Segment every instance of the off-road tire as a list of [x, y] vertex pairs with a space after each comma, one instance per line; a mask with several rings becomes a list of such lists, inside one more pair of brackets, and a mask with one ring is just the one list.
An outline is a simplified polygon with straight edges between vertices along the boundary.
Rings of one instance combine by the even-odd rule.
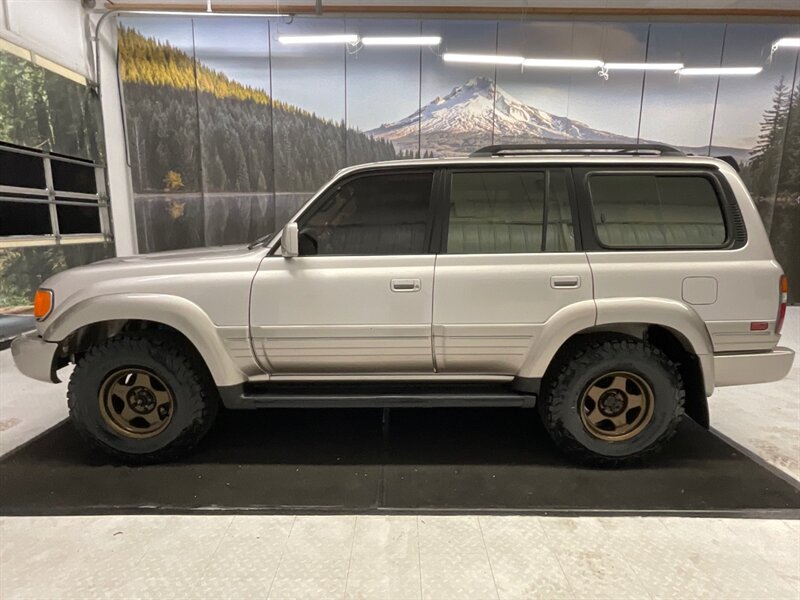
[[[606, 467], [618, 467], [636, 464], [660, 451], [673, 436], [684, 414], [685, 389], [677, 364], [672, 361], [657, 347], [633, 338], [609, 339], [605, 337], [585, 344], [575, 349], [553, 366], [543, 382], [541, 398], [537, 403], [542, 423], [557, 446], [574, 460], [587, 465]], [[626, 371], [642, 377], [651, 386], [654, 399], [652, 417], [643, 430], [630, 439], [614, 441], [601, 440], [590, 433], [584, 425], [579, 412], [580, 400], [590, 382], [611, 371]]]
[[[174, 460], [188, 453], [208, 432], [218, 412], [219, 395], [209, 372], [196, 352], [177, 336], [158, 332], [145, 332], [118, 335], [92, 347], [79, 359], [71, 376], [67, 393], [70, 418], [78, 431], [92, 446], [104, 452], [117, 461], [134, 464], [156, 463]], [[119, 368], [140, 367], [150, 370], [168, 385], [174, 397], [174, 411], [168, 425], [155, 436], [144, 439], [131, 439], [119, 434], [103, 418], [98, 398], [101, 386], [108, 375]]]

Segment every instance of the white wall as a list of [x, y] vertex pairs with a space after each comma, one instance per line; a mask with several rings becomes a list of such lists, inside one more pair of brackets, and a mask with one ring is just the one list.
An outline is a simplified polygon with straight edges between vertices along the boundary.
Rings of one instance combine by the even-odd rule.
[[84, 15], [80, 0], [0, 0], [0, 36], [41, 56], [79, 73], [87, 78], [91, 75], [87, 58], [87, 47], [83, 21]]

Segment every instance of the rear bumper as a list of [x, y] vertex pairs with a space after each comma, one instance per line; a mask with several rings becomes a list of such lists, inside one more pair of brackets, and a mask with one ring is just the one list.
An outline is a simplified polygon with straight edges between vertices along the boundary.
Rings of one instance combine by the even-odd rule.
[[716, 387], [725, 386], [763, 383], [781, 380], [789, 373], [794, 359], [794, 351], [784, 347], [778, 347], [768, 352], [720, 354], [714, 356], [714, 365], [715, 383]]
[[42, 381], [55, 383], [59, 382], [54, 369], [54, 356], [59, 344], [44, 341], [36, 331], [17, 336], [11, 343], [12, 357], [18, 369], [26, 376]]

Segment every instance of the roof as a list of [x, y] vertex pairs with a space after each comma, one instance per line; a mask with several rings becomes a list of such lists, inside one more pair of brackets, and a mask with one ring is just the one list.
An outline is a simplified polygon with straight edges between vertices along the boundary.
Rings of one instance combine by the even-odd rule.
[[635, 166], [649, 165], [656, 166], [689, 166], [693, 167], [708, 166], [735, 173], [733, 167], [723, 160], [714, 157], [684, 155], [604, 154], [581, 155], [559, 153], [551, 154], [538, 153], [533, 155], [516, 155], [413, 159], [385, 161], [360, 164], [342, 169], [337, 176], [359, 171], [380, 168], [443, 167], [452, 166], [485, 166], [543, 164], [570, 164], [611, 165], [628, 164]]

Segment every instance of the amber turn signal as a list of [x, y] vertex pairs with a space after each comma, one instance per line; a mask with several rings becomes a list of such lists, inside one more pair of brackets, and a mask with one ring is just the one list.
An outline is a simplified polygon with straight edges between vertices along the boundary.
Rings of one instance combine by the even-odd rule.
[[36, 291], [34, 299], [34, 316], [37, 320], [41, 320], [47, 317], [53, 309], [53, 294], [52, 290], [44, 289], [40, 289]]

